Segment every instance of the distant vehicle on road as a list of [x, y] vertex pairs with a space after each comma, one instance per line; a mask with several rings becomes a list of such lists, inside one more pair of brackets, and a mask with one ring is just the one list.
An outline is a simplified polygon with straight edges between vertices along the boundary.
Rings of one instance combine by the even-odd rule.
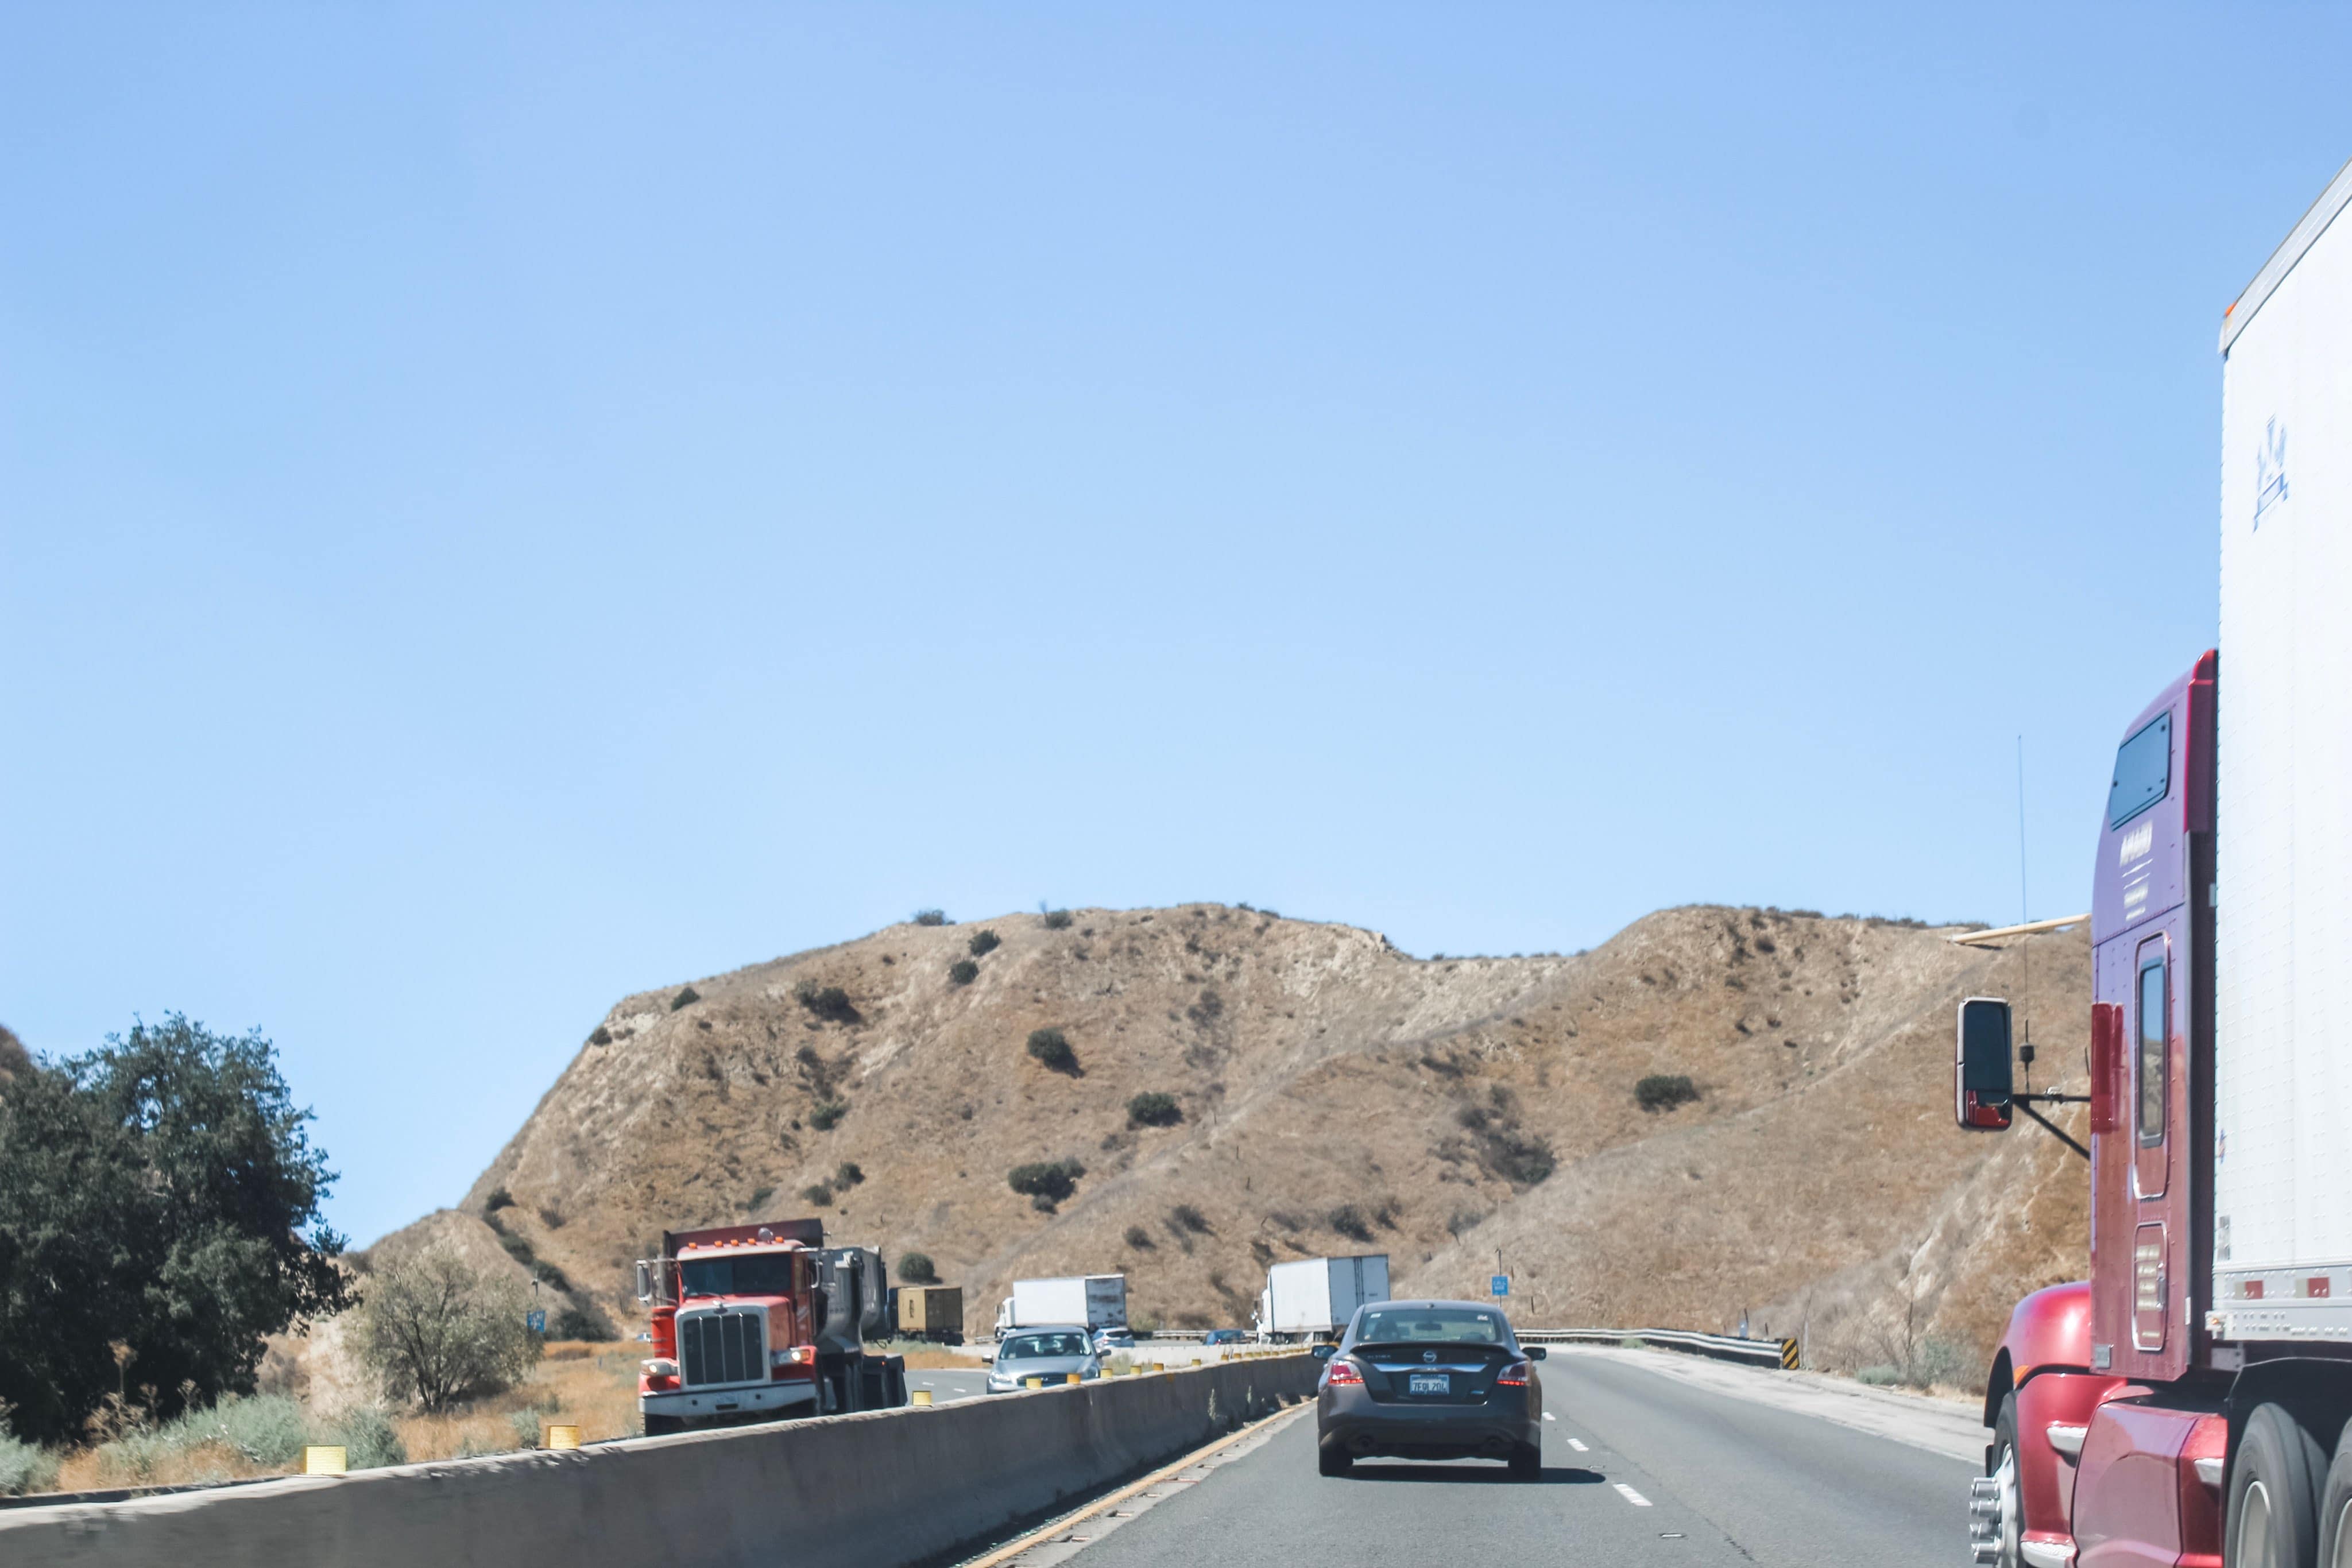
[[1276, 1343], [1333, 1339], [1360, 1305], [1386, 1301], [1390, 1294], [1389, 1260], [1384, 1253], [1344, 1257], [1301, 1259], [1269, 1267], [1255, 1324], [1258, 1337]]
[[689, 1427], [896, 1407], [908, 1404], [902, 1357], [867, 1354], [865, 1342], [887, 1333], [887, 1285], [879, 1251], [862, 1248], [826, 1248], [822, 1220], [811, 1218], [663, 1233], [659, 1256], [635, 1264], [636, 1295], [649, 1310], [648, 1358], [641, 1363], [638, 1390], [643, 1429], [648, 1437], [678, 1432]]
[[995, 1335], [1000, 1341], [1014, 1332], [1027, 1329], [1077, 1323], [1091, 1331], [1113, 1325], [1124, 1329], [1128, 1324], [1125, 1276], [1117, 1273], [1013, 1281], [1013, 1293], [1001, 1301], [995, 1320]]
[[1102, 1367], [1085, 1324], [1068, 1323], [1041, 1326], [1014, 1333], [1002, 1341], [988, 1375], [987, 1387], [992, 1394], [1015, 1392], [1024, 1388], [1028, 1378], [1041, 1378], [1046, 1386], [1064, 1384], [1073, 1372], [1087, 1381], [1100, 1377]]
[[1248, 1342], [1248, 1335], [1241, 1329], [1217, 1329], [1209, 1331], [1204, 1334], [1202, 1343], [1206, 1345], [1241, 1344]]
[[1521, 1347], [1504, 1313], [1489, 1305], [1456, 1301], [1379, 1301], [1358, 1309], [1336, 1347], [1316, 1347], [1326, 1361], [1318, 1394], [1318, 1471], [1325, 1476], [1346, 1476], [1356, 1458], [1377, 1456], [1427, 1459], [1488, 1458], [1506, 1460], [1515, 1479], [1540, 1478], [1541, 1385], [1530, 1364], [1547, 1357], [1542, 1346]]
[[963, 1343], [963, 1301], [961, 1288], [950, 1286], [908, 1286], [893, 1288], [890, 1292], [890, 1317], [901, 1337], [925, 1339], [953, 1345]]
[[1134, 1334], [1124, 1325], [1110, 1325], [1097, 1330], [1094, 1336], [1094, 1348], [1098, 1354], [1107, 1355], [1117, 1350], [1134, 1350], [1137, 1343]]

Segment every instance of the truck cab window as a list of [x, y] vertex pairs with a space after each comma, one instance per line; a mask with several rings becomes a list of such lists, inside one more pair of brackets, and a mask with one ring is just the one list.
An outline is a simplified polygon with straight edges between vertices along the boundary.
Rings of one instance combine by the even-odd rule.
[[2117, 753], [2107, 815], [2110, 831], [2164, 798], [2168, 791], [2169, 779], [2171, 715], [2168, 710], [2126, 739]]
[[2139, 973], [2137, 1072], [2138, 1140], [2143, 1146], [2161, 1143], [2165, 1133], [2168, 1050], [2167, 966], [2162, 959], [2144, 965]]

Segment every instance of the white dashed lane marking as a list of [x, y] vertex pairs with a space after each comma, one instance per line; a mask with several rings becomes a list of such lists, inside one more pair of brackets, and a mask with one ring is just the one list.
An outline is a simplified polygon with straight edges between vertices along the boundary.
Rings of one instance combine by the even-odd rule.
[[1633, 1506], [1645, 1508], [1652, 1506], [1651, 1501], [1632, 1487], [1623, 1483], [1613, 1483], [1613, 1489]]
[[1567, 1440], [1570, 1447], [1578, 1452], [1590, 1452], [1588, 1446], [1580, 1440], [1571, 1437]]
[[1556, 1420], [1556, 1416], [1549, 1411], [1543, 1414], [1544, 1421], [1551, 1421]]

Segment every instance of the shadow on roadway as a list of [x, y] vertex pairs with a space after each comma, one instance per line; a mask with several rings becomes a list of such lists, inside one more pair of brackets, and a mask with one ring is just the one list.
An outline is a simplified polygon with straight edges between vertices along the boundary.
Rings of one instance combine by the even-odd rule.
[[[1507, 1467], [1500, 1464], [1473, 1466], [1444, 1463], [1369, 1463], [1359, 1459], [1350, 1469], [1349, 1478], [1392, 1482], [1523, 1486], [1528, 1484], [1513, 1477]], [[1538, 1485], [1586, 1485], [1604, 1482], [1603, 1475], [1579, 1468], [1547, 1467], [1542, 1472]]]

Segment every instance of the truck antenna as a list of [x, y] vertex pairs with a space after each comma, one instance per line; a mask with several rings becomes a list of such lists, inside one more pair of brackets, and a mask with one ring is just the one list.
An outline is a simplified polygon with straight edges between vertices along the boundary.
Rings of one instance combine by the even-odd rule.
[[[2025, 792], [2022, 738], [2021, 732], [2016, 737], [2018, 813], [2020, 851], [2021, 925], [2031, 923], [2027, 870]], [[2021, 988], [2021, 1028], [2022, 1036], [2019, 1055], [2026, 1074], [2027, 1089], [2031, 1090], [2031, 1070], [2035, 1055], [2030, 1031], [2031, 936], [2021, 946], [2023, 977]]]

